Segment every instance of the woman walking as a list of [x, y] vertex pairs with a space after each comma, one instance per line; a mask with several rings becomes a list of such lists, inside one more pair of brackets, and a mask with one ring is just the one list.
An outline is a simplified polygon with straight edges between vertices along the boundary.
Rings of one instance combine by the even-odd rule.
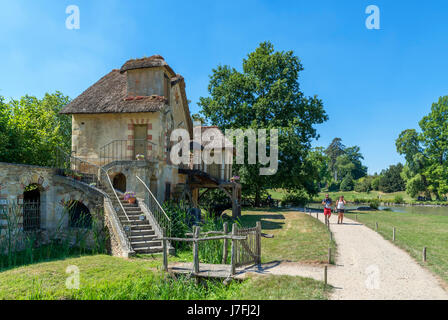
[[344, 196], [339, 196], [341, 197], [337, 200], [336, 205], [338, 213], [338, 224], [343, 224], [343, 220], [344, 216], [346, 201], [344, 200]]

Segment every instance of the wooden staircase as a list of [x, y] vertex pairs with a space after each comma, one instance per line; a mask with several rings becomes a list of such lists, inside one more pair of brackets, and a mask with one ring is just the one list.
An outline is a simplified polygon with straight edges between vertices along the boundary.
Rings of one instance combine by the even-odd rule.
[[[129, 240], [132, 248], [136, 253], [143, 254], [157, 253], [162, 252], [162, 242], [159, 240], [155, 240], [157, 237], [154, 228], [144, 214], [137, 201], [135, 204], [130, 204], [124, 200], [124, 195], [118, 195], [121, 203], [127, 215], [120, 213], [118, 216], [122, 225], [127, 225], [128, 223], [127, 216], [130, 221], [130, 227]], [[119, 206], [119, 205], [115, 196], [112, 192], [107, 192], [115, 208]]]

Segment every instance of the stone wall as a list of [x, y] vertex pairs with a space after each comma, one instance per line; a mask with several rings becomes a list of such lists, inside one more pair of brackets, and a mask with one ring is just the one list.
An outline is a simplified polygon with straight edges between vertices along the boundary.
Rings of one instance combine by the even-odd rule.
[[[56, 175], [55, 169], [50, 168], [27, 165], [0, 163], [0, 206], [4, 207], [19, 207], [23, 204], [24, 192], [26, 187], [33, 184], [37, 185], [40, 192], [40, 226], [42, 230], [49, 232], [58, 228], [68, 228], [69, 219], [65, 209], [66, 205], [72, 201], [78, 201], [85, 205], [92, 214], [96, 211], [102, 211], [103, 201], [104, 196], [100, 190], [95, 190], [80, 182]], [[7, 222], [4, 216], [0, 221], [0, 228], [4, 230]], [[19, 228], [23, 227], [23, 219], [18, 218]]]

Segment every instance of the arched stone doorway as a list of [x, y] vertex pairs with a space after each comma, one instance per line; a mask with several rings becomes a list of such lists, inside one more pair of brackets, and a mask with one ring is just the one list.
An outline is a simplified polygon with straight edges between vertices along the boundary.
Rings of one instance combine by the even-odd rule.
[[41, 193], [42, 187], [37, 184], [31, 184], [24, 188], [23, 199], [23, 231], [35, 231], [41, 229]]
[[70, 201], [67, 206], [69, 217], [69, 228], [92, 228], [92, 216], [89, 209], [80, 201]]
[[113, 178], [113, 187], [117, 190], [121, 191], [122, 192], [126, 192], [126, 176], [122, 173], [117, 173]]

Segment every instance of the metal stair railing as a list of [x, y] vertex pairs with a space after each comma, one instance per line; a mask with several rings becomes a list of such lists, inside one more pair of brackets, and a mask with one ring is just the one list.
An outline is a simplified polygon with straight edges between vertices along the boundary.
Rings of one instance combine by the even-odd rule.
[[135, 177], [141, 182], [147, 191], [149, 196], [147, 201], [147, 205], [152, 214], [162, 230], [164, 237], [169, 237], [171, 234], [171, 220], [166, 213], [160, 204], [146, 184], [139, 176]]
[[143, 139], [135, 139], [133, 140], [113, 140], [101, 147], [99, 155], [101, 165], [103, 166], [109, 163], [116, 161], [131, 161], [136, 160], [133, 153], [129, 156], [128, 151], [129, 147], [135, 147], [135, 142], [143, 144], [144, 151], [143, 155], [145, 159], [151, 159], [151, 152], [148, 151], [148, 145], [156, 146], [156, 144], [150, 141]]
[[[104, 174], [108, 185], [115, 197], [116, 201], [118, 201], [120, 208], [126, 218], [128, 224], [130, 225], [130, 220], [114, 188], [107, 171], [103, 168], [80, 158], [70, 155], [58, 148], [57, 160], [55, 165], [58, 170], [58, 174], [62, 176], [70, 177], [81, 182], [89, 183], [90, 184], [95, 183], [95, 186], [99, 188], [102, 180], [102, 174]], [[131, 231], [124, 228], [123, 229], [127, 232]], [[117, 211], [117, 208], [113, 208]]]

